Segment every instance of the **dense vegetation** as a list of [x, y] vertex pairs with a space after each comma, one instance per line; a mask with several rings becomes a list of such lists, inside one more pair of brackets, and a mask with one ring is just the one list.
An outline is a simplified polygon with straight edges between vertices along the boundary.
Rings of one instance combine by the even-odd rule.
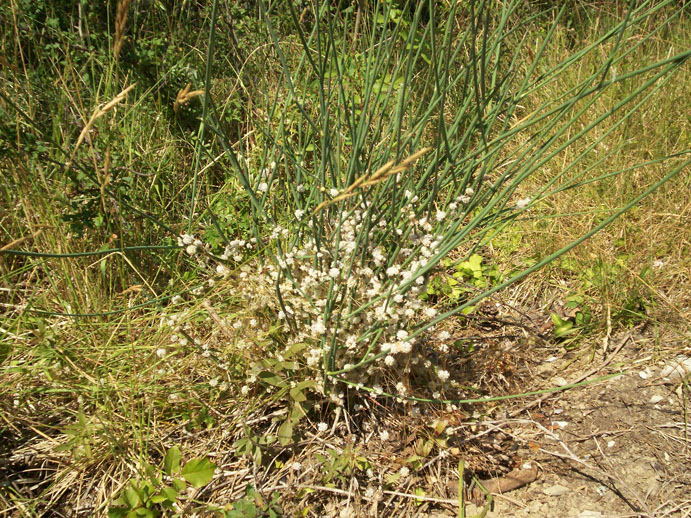
[[[323, 516], [324, 500], [309, 485], [345, 491], [356, 477], [363, 493], [395, 489], [436, 455], [448, 471], [459, 467], [446, 453], [453, 441], [443, 412], [486, 413], [510, 397], [553, 388], [531, 385], [520, 366], [544, 348], [594, 355], [617, 329], [652, 324], [662, 336], [678, 339], [688, 333], [689, 209], [689, 11], [677, 2], [517, 2], [292, 1], [203, 2], [121, 1], [110, 3], [13, 0], [1, 6], [2, 41], [0, 103], [1, 231], [0, 264], [0, 482], [0, 505], [13, 517], [83, 510], [93, 516]], [[412, 425], [400, 416], [433, 424], [431, 434], [402, 467], [363, 454], [361, 441], [375, 433], [384, 457], [389, 437]], [[507, 354], [506, 343], [519, 344], [520, 355]], [[301, 479], [300, 491], [283, 483]]]

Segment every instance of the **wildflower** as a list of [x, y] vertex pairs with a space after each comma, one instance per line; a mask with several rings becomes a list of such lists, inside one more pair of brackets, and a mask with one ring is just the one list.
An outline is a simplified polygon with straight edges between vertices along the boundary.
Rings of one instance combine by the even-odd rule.
[[321, 335], [326, 333], [326, 328], [322, 320], [320, 319], [313, 324], [312, 323], [311, 330], [315, 333]]
[[389, 355], [387, 355], [384, 361], [387, 366], [392, 366], [395, 362], [395, 360], [393, 356]]
[[516, 204], [517, 208], [519, 209], [523, 209], [529, 205], [531, 201], [530, 197], [525, 197], [527, 198], [520, 199]]
[[214, 378], [210, 380], [209, 379], [209, 383], [208, 381], [210, 387], [215, 388], [219, 383], [219, 382], [218, 378]]
[[331, 268], [329, 271], [329, 275], [331, 278], [336, 279], [338, 278], [340, 274], [340, 270], [337, 268]]
[[425, 308], [424, 313], [426, 317], [431, 318], [435, 317], [437, 313], [437, 311], [435, 308], [429, 307], [427, 308]]
[[653, 262], [653, 267], [656, 268], [662, 268], [664, 265], [664, 261], [658, 259]]
[[248, 395], [250, 390], [249, 386], [245, 385], [243, 385], [240, 391], [243, 396], [247, 396]]
[[305, 212], [304, 210], [298, 209], [294, 211], [294, 214], [297, 219], [301, 219], [304, 216]]
[[408, 476], [410, 472], [408, 467], [404, 466], [400, 469], [400, 474], [402, 477], [406, 477]]
[[460, 195], [456, 200], [461, 203], [465, 205], [469, 203], [470, 203], [471, 199], [470, 196], [464, 195]]
[[445, 331], [441, 331], [437, 336], [438, 339], [444, 341], [444, 340], [448, 340], [450, 337], [451, 336], [449, 332], [444, 330]]
[[293, 462], [291, 465], [291, 469], [295, 471], [299, 471], [303, 468], [302, 467], [301, 463], [297, 462]]
[[280, 310], [277, 315], [280, 320], [282, 320], [286, 318], [286, 315], [284, 311]]
[[386, 269], [386, 275], [390, 277], [394, 277], [400, 273], [400, 268], [395, 265], [390, 267]]
[[447, 381], [450, 376], [450, 374], [448, 371], [444, 370], [439, 370], [437, 373], [438, 378], [443, 382]]
[[473, 188], [472, 187], [468, 187], [467, 189], [466, 187], [465, 194], [468, 196], [472, 196], [475, 192]]
[[330, 194], [333, 198], [334, 197], [338, 196], [339, 192], [338, 189], [333, 188], [331, 189], [330, 190]]
[[446, 212], [442, 211], [438, 211], [436, 214], [436, 220], [439, 222], [443, 221], [446, 217], [447, 216]]
[[256, 319], [251, 319], [250, 322], [249, 321], [251, 327], [255, 327], [257, 326], [257, 322]]
[[300, 193], [304, 193], [306, 189], [305, 185], [301, 184], [299, 184], [296, 189]]
[[227, 276], [230, 272], [228, 268], [223, 264], [218, 264], [216, 267], [216, 273], [222, 276]]
[[390, 436], [389, 432], [386, 430], [384, 430], [379, 433], [379, 436], [382, 441], [386, 441], [389, 440]]
[[163, 358], [166, 356], [167, 352], [168, 351], [164, 348], [159, 348], [156, 350], [156, 354], [159, 358]]
[[321, 432], [325, 432], [328, 428], [328, 427], [327, 423], [323, 422], [320, 422], [318, 425], [318, 431]]
[[405, 330], [402, 329], [397, 332], [396, 336], [399, 340], [403, 340], [408, 337], [409, 333]]
[[268, 183], [264, 182], [261, 182], [258, 187], [258, 190], [261, 192], [266, 193], [268, 190]]
[[195, 255], [197, 252], [197, 247], [193, 244], [191, 244], [186, 247], [186, 253], [190, 255], [191, 256]]

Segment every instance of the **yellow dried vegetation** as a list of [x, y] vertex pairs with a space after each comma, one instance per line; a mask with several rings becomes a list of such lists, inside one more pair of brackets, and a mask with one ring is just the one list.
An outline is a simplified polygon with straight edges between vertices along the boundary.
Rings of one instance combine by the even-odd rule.
[[191, 83], [188, 83], [185, 88], [178, 91], [174, 105], [174, 112], [177, 113], [180, 107], [185, 105], [192, 99], [196, 97], [204, 94], [204, 90], [197, 90], [191, 91]]

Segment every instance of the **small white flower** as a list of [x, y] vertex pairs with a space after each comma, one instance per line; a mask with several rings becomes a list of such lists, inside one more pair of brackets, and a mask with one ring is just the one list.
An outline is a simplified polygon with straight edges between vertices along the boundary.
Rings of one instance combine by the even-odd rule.
[[305, 212], [304, 210], [298, 209], [294, 211], [294, 214], [297, 219], [301, 219], [304, 216]]
[[444, 220], [446, 217], [446, 212], [442, 211], [438, 211], [436, 214], [436, 220], [440, 222]]
[[424, 312], [425, 316], [429, 318], [433, 318], [437, 314], [437, 310], [435, 308], [429, 307], [427, 308], [425, 308]]
[[407, 477], [409, 474], [410, 473], [409, 468], [404, 466], [400, 470], [400, 475], [403, 477]]
[[527, 198], [520, 199], [516, 204], [517, 208], [519, 209], [523, 209], [529, 205], [531, 201], [530, 197], [525, 197]]
[[388, 366], [392, 366], [395, 362], [395, 360], [393, 356], [389, 355], [387, 355], [384, 360], [385, 364]]
[[213, 388], [217, 386], [219, 383], [219, 382], [218, 378], [214, 378], [210, 380], [209, 381], [209, 386]]
[[444, 331], [439, 332], [439, 333], [437, 336], [438, 339], [443, 341], [444, 340], [448, 340], [450, 337], [451, 336], [449, 332], [444, 330]]
[[386, 441], [389, 440], [390, 436], [389, 432], [386, 430], [384, 430], [379, 433], [379, 436], [382, 441]]
[[450, 374], [448, 371], [444, 370], [439, 370], [437, 373], [437, 375], [442, 382], [443, 382], [447, 381], [450, 376]]
[[159, 358], [163, 358], [166, 356], [167, 352], [168, 351], [164, 348], [159, 348], [156, 350], [156, 354]]
[[334, 197], [338, 196], [339, 192], [338, 189], [333, 188], [329, 190], [331, 196]]
[[257, 325], [257, 323], [256, 319], [251, 319], [249, 323], [251, 327], [256, 327]]
[[394, 265], [388, 268], [387, 267], [386, 274], [387, 276], [392, 277], [397, 275], [400, 273], [400, 269], [398, 266]]
[[245, 385], [243, 385], [240, 390], [242, 395], [245, 396], [249, 394], [250, 390], [249, 386]]
[[301, 193], [305, 192], [306, 188], [305, 186], [306, 185], [300, 184], [297, 186], [297, 190], [300, 194]]
[[295, 471], [299, 471], [303, 468], [302, 467], [301, 463], [297, 462], [293, 462], [291, 465], [291, 469]]
[[197, 247], [193, 244], [191, 244], [186, 247], [186, 253], [187, 253], [191, 256], [195, 255], [197, 252]]
[[328, 427], [327, 423], [324, 422], [320, 422], [318, 425], [318, 430], [319, 432], [323, 432], [327, 431]]
[[658, 259], [653, 262], [653, 267], [658, 269], [663, 267], [665, 263], [664, 262], [664, 261]]
[[280, 310], [277, 315], [280, 320], [282, 320], [286, 318], [285, 312], [281, 310]]
[[340, 274], [340, 270], [337, 268], [331, 268], [329, 271], [329, 275], [331, 278], [336, 279], [338, 278]]
[[216, 267], [216, 273], [222, 276], [226, 276], [230, 273], [229, 269], [223, 264], [218, 264]]
[[268, 183], [264, 182], [261, 182], [258, 187], [258, 191], [266, 193], [268, 190]]
[[457, 198], [457, 201], [463, 204], [468, 204], [471, 200], [470, 196], [464, 195], [462, 195]]

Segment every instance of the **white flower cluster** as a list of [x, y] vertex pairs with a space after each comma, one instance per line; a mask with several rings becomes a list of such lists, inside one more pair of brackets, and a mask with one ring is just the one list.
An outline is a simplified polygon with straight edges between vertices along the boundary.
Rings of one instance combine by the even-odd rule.
[[[370, 385], [381, 382], [390, 368], [406, 369], [409, 362], [422, 365], [427, 352], [415, 350], [418, 339], [412, 339], [408, 328], [424, 319], [434, 318], [438, 312], [421, 301], [420, 295], [424, 293], [430, 259], [440, 253], [442, 236], [434, 234], [432, 224], [427, 217], [418, 217], [411, 207], [400, 223], [406, 226], [405, 240], [401, 238], [404, 232], [391, 232], [392, 223], [378, 216], [375, 209], [363, 205], [352, 211], [341, 215], [340, 224], [333, 223], [330, 235], [319, 240], [312, 238], [278, 257], [277, 266], [269, 265], [264, 268], [268, 278], [278, 283], [282, 303], [275, 313], [286, 328], [292, 331], [286, 350], [297, 344], [310, 344], [304, 351], [304, 358], [309, 367], [341, 371], [348, 381]], [[437, 377], [430, 368], [430, 383], [440, 386], [446, 379], [443, 373]], [[394, 389], [401, 397], [409, 394], [408, 387], [399, 380]], [[367, 233], [362, 232], [363, 225], [375, 216], [380, 218]], [[283, 238], [283, 232], [273, 232], [272, 238]], [[445, 219], [436, 214], [438, 222]], [[322, 365], [326, 358], [330, 365]]]
[[196, 255], [198, 251], [204, 247], [204, 243], [200, 240], [189, 234], [183, 234], [177, 238], [178, 246], [185, 247], [185, 250], [188, 255], [192, 256]]

